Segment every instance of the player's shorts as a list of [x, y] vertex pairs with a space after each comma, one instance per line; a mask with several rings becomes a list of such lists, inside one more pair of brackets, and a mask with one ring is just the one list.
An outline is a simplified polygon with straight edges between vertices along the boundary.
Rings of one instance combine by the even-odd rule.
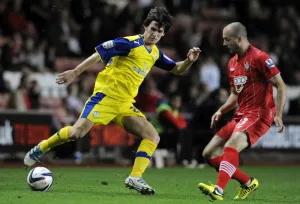
[[122, 119], [125, 116], [137, 116], [141, 117], [146, 118], [144, 114], [137, 109], [131, 102], [126, 102], [117, 100], [109, 97], [102, 93], [97, 93], [89, 98], [85, 104], [84, 108], [80, 116], [80, 118], [86, 118], [93, 122], [96, 125], [106, 125], [112, 121], [116, 123], [118, 125], [123, 128]]
[[274, 116], [275, 115], [271, 114], [268, 116], [259, 116], [256, 114], [247, 114], [241, 117], [235, 117], [216, 133], [218, 136], [226, 140], [227, 140], [231, 137], [233, 133], [238, 132], [246, 131], [248, 135], [248, 140], [249, 146], [251, 146], [257, 142], [257, 140], [267, 132], [272, 124]]

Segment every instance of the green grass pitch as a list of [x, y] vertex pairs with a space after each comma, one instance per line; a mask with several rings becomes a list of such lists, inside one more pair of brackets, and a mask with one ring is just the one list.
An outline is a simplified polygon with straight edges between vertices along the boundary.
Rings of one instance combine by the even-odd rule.
[[[199, 204], [212, 203], [208, 198], [199, 192], [196, 185], [200, 182], [206, 182], [210, 181], [215, 183], [217, 174], [212, 168], [198, 169], [171, 168], [163, 169], [148, 169], [144, 176], [146, 181], [157, 190], [155, 196], [144, 196], [137, 193], [124, 187], [124, 180], [130, 171], [130, 168], [91, 168], [87, 167], [77, 168], [53, 168], [45, 166], [51, 170], [54, 176], [54, 183], [51, 189], [47, 192], [33, 192], [28, 188], [26, 180], [27, 175], [30, 169], [26, 171], [22, 168], [0, 168], [0, 203], [11, 204], [68, 204], [74, 203], [87, 204], [108, 204], [112, 203], [121, 204], [140, 204], [169, 203], [190, 204], [195, 203]], [[238, 182], [231, 180], [226, 190], [224, 201], [214, 201], [225, 203], [277, 204], [292, 203], [300, 203], [300, 166], [273, 166], [271, 167], [242, 167], [244, 171], [256, 177], [260, 182], [260, 188], [256, 191], [255, 195], [244, 201], [232, 201], [238, 190]], [[107, 181], [109, 185], [102, 185], [101, 181]]]

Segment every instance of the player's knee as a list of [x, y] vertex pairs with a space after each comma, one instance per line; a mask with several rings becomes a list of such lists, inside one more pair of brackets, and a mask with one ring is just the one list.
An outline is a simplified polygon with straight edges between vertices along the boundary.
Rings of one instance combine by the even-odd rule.
[[159, 137], [158, 132], [154, 138], [153, 137], [153, 142], [157, 144], [159, 144], [160, 140], [160, 135]]
[[151, 141], [157, 144], [160, 142], [160, 137], [158, 133], [155, 128], [151, 125], [145, 125], [145, 127], [144, 131], [142, 131], [140, 136], [144, 139], [150, 140]]
[[142, 137], [143, 139], [147, 139], [157, 144], [159, 143], [160, 139], [159, 135], [158, 135], [157, 131], [145, 131], [142, 135]]
[[155, 134], [145, 136], [144, 138], [149, 140], [157, 144], [159, 144], [160, 140], [160, 138], [158, 134], [159, 133], [155, 133]]
[[236, 132], [238, 133], [234, 133], [228, 141], [226, 142], [225, 147], [229, 147], [235, 149], [240, 152], [241, 151], [247, 147], [248, 147], [249, 143], [248, 145], [248, 139], [246, 134], [242, 132]]
[[212, 155], [211, 151], [209, 151], [206, 149], [204, 149], [202, 153], [202, 155], [203, 159], [207, 162], [208, 161], [211, 159]]
[[82, 136], [83, 138], [82, 132], [83, 132], [80, 128], [76, 128], [72, 127], [69, 132], [69, 139], [72, 140], [76, 140], [81, 138]]

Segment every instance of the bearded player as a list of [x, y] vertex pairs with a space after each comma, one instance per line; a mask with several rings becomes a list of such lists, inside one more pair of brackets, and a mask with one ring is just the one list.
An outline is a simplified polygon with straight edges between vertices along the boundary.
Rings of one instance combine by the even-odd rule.
[[[250, 147], [262, 136], [268, 131], [273, 121], [274, 120], [280, 134], [285, 129], [282, 120], [282, 114], [286, 98], [286, 87], [278, 69], [268, 54], [249, 44], [247, 37], [246, 27], [237, 21], [226, 26], [223, 30], [223, 45], [227, 47], [232, 54], [235, 54], [228, 63], [228, 72], [231, 89], [231, 93], [226, 103], [212, 116], [211, 123], [211, 127], [214, 127], [216, 122], [220, 119], [222, 115], [238, 106], [239, 108], [230, 122], [218, 131], [203, 151], [203, 156], [209, 165], [215, 168], [218, 172], [218, 177], [216, 185], [209, 185], [199, 182], [198, 187], [204, 194], [208, 195], [214, 200], [223, 200], [224, 189], [231, 178], [236, 180], [241, 184], [239, 192], [234, 199], [244, 199], [259, 187], [259, 183], [257, 179], [249, 176], [239, 169], [239, 153], [246, 148]], [[275, 107], [273, 99], [272, 86], [275, 86], [277, 90], [277, 106]]]
[[154, 194], [155, 190], [151, 187], [143, 180], [142, 176], [150, 161], [151, 157], [157, 146], [160, 140], [159, 136], [156, 130], [141, 112], [133, 105], [135, 96], [137, 95], [139, 87], [153, 66], [166, 70], [175, 75], [179, 75], [187, 70], [197, 59], [200, 52], [200, 48], [191, 48], [187, 54], [187, 59], [177, 63], [167, 57], [155, 44], [165, 35], [171, 26], [172, 17], [164, 7], [156, 7], [149, 12], [144, 22], [145, 34], [119, 38], [102, 43], [95, 48], [96, 52], [80, 64], [73, 70], [66, 71], [58, 75], [56, 82], [59, 84], [67, 84], [71, 82], [84, 71], [99, 61], [106, 63], [105, 70], [99, 73], [96, 80], [93, 95], [88, 99], [78, 120], [73, 126], [68, 126], [61, 129], [50, 138], [41, 142], [27, 153], [24, 159], [24, 164], [28, 166], [32, 166], [43, 157], [44, 154], [54, 147], [70, 141], [73, 141], [81, 138], [95, 125], [106, 125], [112, 121], [131, 133], [143, 139], [142, 140], [136, 154], [134, 165], [131, 174], [125, 179], [125, 185], [127, 188], [134, 189], [142, 194]]

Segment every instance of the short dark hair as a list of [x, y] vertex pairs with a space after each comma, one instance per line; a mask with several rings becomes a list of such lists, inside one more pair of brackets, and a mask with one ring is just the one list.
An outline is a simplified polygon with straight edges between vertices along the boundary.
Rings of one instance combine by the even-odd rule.
[[159, 28], [160, 27], [164, 26], [164, 30], [165, 34], [170, 28], [172, 24], [173, 17], [171, 15], [165, 7], [156, 7], [152, 9], [151, 9], [148, 14], [145, 20], [144, 21], [144, 26], [149, 26], [152, 21], [155, 21], [159, 24]]

